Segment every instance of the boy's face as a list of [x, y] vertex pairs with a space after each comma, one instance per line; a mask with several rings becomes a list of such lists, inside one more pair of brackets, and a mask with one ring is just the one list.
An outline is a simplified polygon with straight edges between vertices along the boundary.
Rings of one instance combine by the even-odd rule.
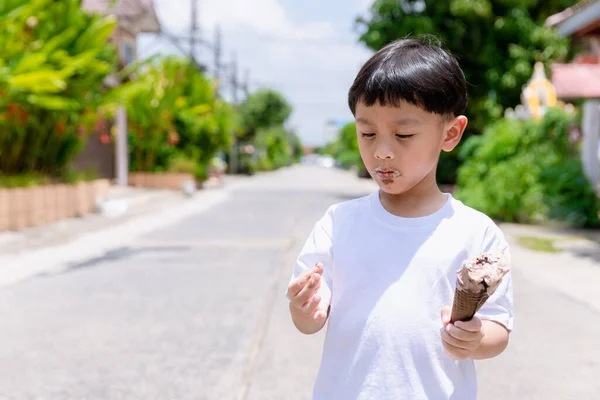
[[409, 103], [402, 102], [399, 107], [375, 105], [368, 107], [363, 103], [357, 103], [355, 114], [359, 148], [362, 159], [370, 174], [384, 192], [390, 194], [402, 194], [412, 189], [423, 182], [435, 182], [435, 171], [440, 151], [452, 151], [459, 142], [467, 123], [467, 117], [444, 118], [440, 115], [429, 113], [418, 107]]

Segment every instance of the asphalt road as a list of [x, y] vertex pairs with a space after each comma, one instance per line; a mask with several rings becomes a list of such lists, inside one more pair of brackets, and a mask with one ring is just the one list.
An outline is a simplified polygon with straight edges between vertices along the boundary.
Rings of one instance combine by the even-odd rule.
[[[37, 277], [0, 289], [0, 399], [93, 399], [228, 400], [309, 399], [319, 362], [323, 333], [307, 337], [295, 331], [291, 323], [284, 294], [293, 261], [311, 227], [330, 204], [368, 193], [373, 187], [370, 181], [360, 181], [348, 173], [311, 167], [299, 167], [257, 177], [239, 186], [228, 200], [176, 224], [136, 239], [132, 244], [78, 264], [61, 273]], [[509, 350], [497, 359], [479, 363], [481, 399], [600, 399], [600, 312], [523, 277], [515, 272], [517, 311], [516, 329]]]

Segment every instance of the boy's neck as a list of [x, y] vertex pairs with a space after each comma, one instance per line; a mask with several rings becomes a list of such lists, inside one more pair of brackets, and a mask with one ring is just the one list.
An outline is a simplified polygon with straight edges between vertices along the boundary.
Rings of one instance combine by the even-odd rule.
[[408, 218], [417, 218], [430, 215], [441, 209], [448, 199], [440, 190], [436, 182], [434, 175], [432, 179], [428, 177], [411, 189], [401, 194], [389, 194], [379, 190], [379, 196], [383, 207], [390, 213], [397, 216]]

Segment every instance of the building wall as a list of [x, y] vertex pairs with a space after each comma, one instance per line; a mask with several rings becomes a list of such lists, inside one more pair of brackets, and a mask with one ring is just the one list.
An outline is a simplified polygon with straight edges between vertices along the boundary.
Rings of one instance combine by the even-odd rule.
[[137, 41], [136, 36], [128, 31], [122, 27], [119, 27], [116, 31], [114, 36], [112, 40], [115, 43], [119, 59], [119, 64], [121, 68], [126, 66], [136, 60], [137, 56]]
[[[106, 121], [100, 120], [96, 125], [93, 132], [89, 135], [83, 149], [74, 161], [72, 165], [76, 170], [83, 171], [90, 169], [96, 171], [99, 177], [113, 180], [116, 176], [115, 163], [115, 148], [113, 140], [110, 134], [110, 123]], [[119, 67], [122, 68], [134, 61], [137, 57], [137, 43], [136, 36], [122, 27], [118, 27], [110, 40], [116, 46], [119, 62]], [[107, 141], [107, 137], [111, 140]]]
[[85, 171], [92, 170], [97, 173], [98, 177], [112, 180], [116, 177], [115, 164], [115, 148], [113, 140], [103, 142], [102, 138], [106, 139], [107, 135], [106, 130], [102, 129], [103, 132], [94, 131], [88, 135], [87, 140], [82, 150], [75, 159], [72, 164], [73, 168], [79, 171]]

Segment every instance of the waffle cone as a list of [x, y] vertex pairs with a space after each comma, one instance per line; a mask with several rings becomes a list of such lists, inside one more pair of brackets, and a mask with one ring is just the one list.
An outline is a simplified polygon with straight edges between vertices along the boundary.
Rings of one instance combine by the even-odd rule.
[[489, 293], [485, 289], [478, 292], [473, 292], [456, 289], [454, 299], [451, 316], [451, 322], [453, 323], [457, 321], [466, 321], [470, 320], [481, 307], [489, 297]]

